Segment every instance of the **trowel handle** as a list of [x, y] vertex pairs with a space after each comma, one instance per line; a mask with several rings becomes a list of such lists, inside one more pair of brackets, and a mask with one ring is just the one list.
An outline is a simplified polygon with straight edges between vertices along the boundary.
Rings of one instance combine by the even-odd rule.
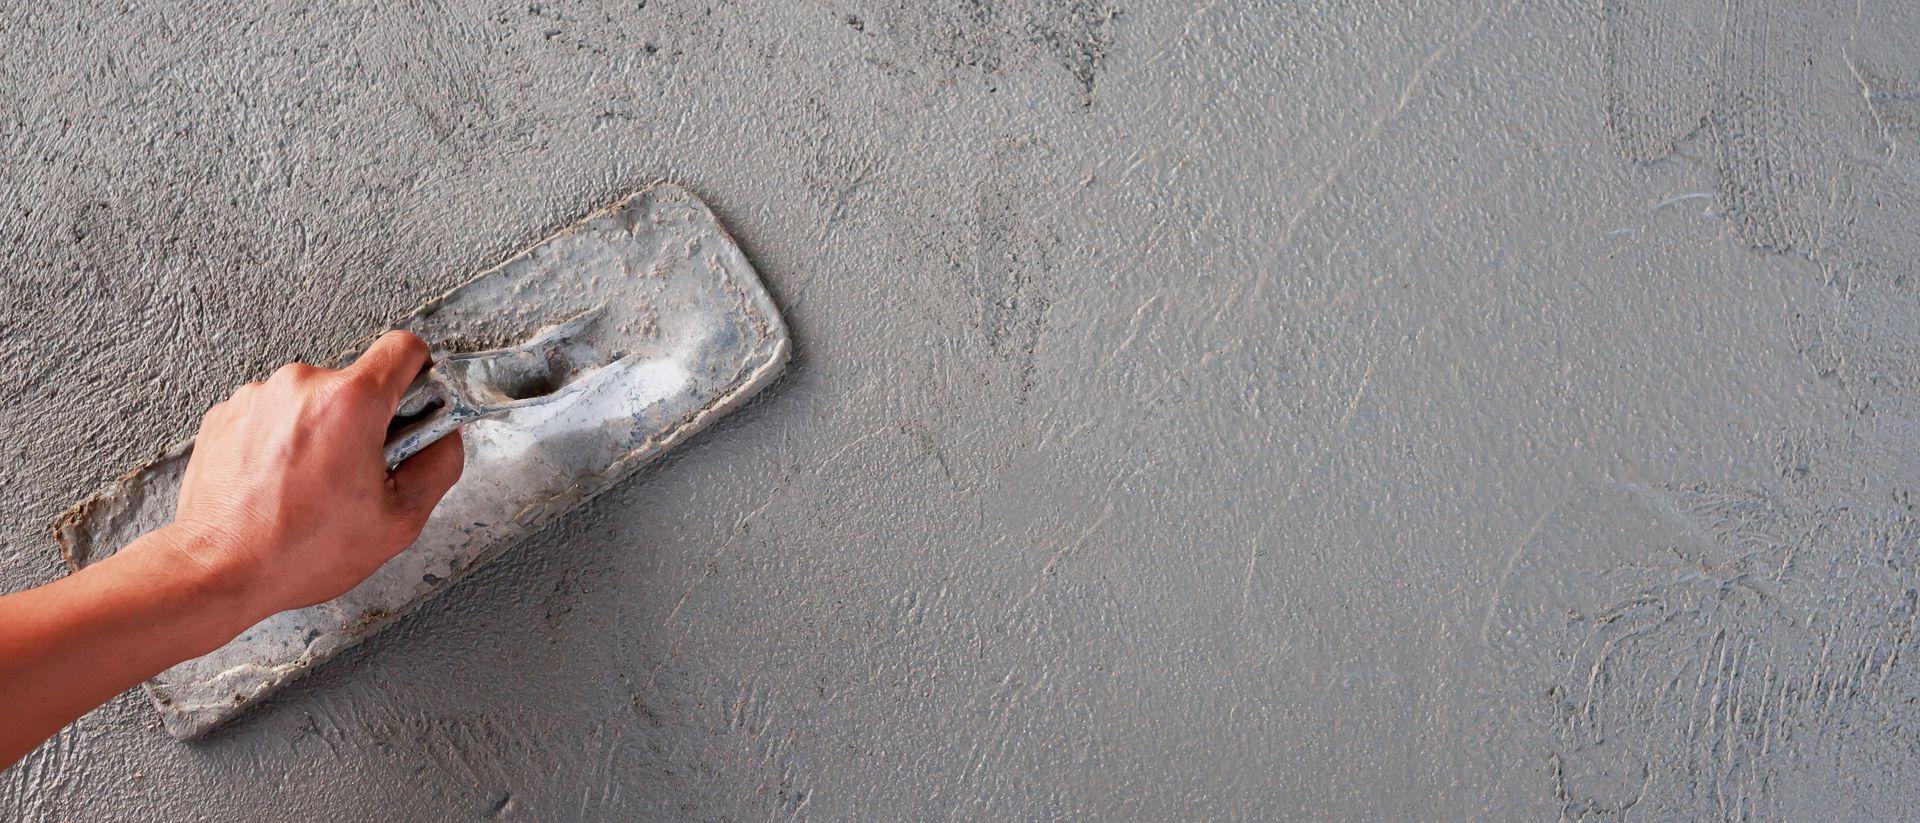
[[390, 470], [447, 434], [472, 421], [561, 400], [577, 391], [580, 384], [569, 382], [579, 374], [561, 350], [591, 326], [601, 308], [595, 307], [556, 324], [541, 328], [528, 342], [493, 350], [450, 354], [434, 360], [411, 382], [399, 401], [383, 450]]
[[465, 406], [449, 388], [441, 377], [435, 363], [416, 377], [403, 394], [383, 450], [389, 470], [456, 429], [466, 421], [468, 416], [461, 413]]

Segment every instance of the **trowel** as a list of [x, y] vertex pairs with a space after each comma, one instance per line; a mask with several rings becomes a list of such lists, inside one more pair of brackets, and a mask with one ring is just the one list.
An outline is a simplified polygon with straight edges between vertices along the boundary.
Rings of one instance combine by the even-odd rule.
[[[680, 187], [658, 182], [576, 223], [411, 312], [392, 326], [416, 332], [434, 347], [434, 360], [406, 391], [389, 431], [385, 452], [390, 467], [455, 429], [462, 429], [467, 457], [463, 478], [438, 505], [417, 541], [359, 586], [333, 601], [272, 616], [212, 653], [174, 666], [143, 685], [170, 735], [192, 739], [223, 723], [448, 587], [540, 527], [613, 486], [766, 386], [783, 369], [792, 346], [780, 314], [744, 255], [704, 202]], [[176, 444], [63, 514], [54, 531], [70, 566], [76, 571], [172, 520], [178, 489], [193, 443]], [[374, 339], [371, 335], [339, 361], [348, 361]]]

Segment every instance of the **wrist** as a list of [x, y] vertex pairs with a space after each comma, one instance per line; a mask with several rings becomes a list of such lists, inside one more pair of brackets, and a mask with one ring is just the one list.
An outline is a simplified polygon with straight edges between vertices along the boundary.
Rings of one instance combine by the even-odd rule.
[[179, 617], [176, 626], [192, 657], [212, 651], [264, 618], [253, 604], [247, 575], [236, 569], [223, 568], [220, 560], [234, 556], [222, 534], [178, 522], [146, 534], [132, 546], [147, 562], [143, 575], [156, 582], [161, 595], [167, 598], [174, 614]]

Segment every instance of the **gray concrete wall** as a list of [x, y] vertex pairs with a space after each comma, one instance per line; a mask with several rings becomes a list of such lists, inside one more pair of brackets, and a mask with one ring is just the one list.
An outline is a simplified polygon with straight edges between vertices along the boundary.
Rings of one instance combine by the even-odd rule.
[[25, 587], [60, 573], [47, 525], [68, 504], [194, 426], [199, 410], [285, 359], [319, 359], [489, 263], [656, 176], [678, 179], [713, 202], [784, 305], [800, 347], [791, 374], [764, 399], [210, 740], [174, 744], [137, 694], [114, 700], [0, 777], [0, 811], [24, 820], [1232, 818], [1893, 818], [1920, 803], [1920, 678], [1913, 649], [1920, 581], [1920, 285], [1915, 278], [1920, 19], [1896, 2], [1337, 2], [1274, 10], [1229, 3], [349, 3], [245, 8], [194, 0], [8, 5], [0, 11], [0, 378], [0, 586]]

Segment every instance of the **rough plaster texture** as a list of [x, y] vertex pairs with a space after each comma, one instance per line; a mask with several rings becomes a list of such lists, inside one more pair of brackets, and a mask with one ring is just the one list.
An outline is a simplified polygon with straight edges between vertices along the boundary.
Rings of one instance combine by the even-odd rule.
[[[441, 356], [398, 399], [384, 451], [387, 466], [397, 465], [456, 428], [463, 430], [464, 468], [460, 481], [439, 500], [413, 543], [353, 589], [324, 603], [275, 613], [215, 650], [162, 671], [144, 684], [168, 732], [180, 740], [200, 737], [459, 582], [474, 570], [633, 474], [747, 401], [780, 376], [792, 346], [777, 307], [739, 248], [705, 205], [683, 188], [660, 182], [616, 202], [416, 309], [394, 324], [433, 341]], [[61, 515], [54, 532], [71, 567], [83, 568], [173, 521], [184, 477], [194, 459], [194, 441], [184, 441]]]
[[0, 10], [0, 235], [4, 275], [0, 584], [23, 587], [60, 572], [46, 526], [62, 507], [192, 427], [201, 408], [286, 358], [321, 358], [466, 274], [656, 175], [681, 180], [715, 205], [784, 306], [799, 346], [790, 375], [749, 408], [206, 742], [175, 744], [133, 694], [87, 717], [0, 778], [0, 809], [19, 819], [1550, 818], [1897, 818], [1920, 804], [1920, 671], [1911, 652], [1920, 586], [1920, 284], [1913, 280], [1920, 94], [1917, 12], [1890, 0], [1245, 4], [1101, 3], [345, 3], [307, 9], [153, 0], [121, 8], [12, 4]]

